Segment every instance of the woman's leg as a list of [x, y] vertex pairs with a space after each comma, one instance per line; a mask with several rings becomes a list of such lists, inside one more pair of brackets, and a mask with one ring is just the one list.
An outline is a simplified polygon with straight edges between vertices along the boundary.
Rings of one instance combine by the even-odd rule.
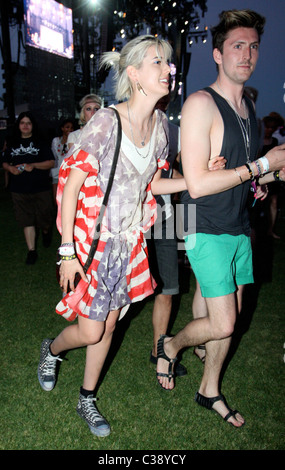
[[110, 347], [117, 320], [119, 316], [119, 310], [110, 311], [105, 322], [101, 322], [78, 316], [78, 324], [71, 325], [64, 329], [54, 340], [51, 344], [50, 350], [53, 355], [57, 356], [64, 351], [80, 347], [87, 346], [85, 371], [84, 375], [83, 386], [86, 390], [94, 390], [98, 380]]
[[94, 390], [99, 377], [111, 344], [112, 336], [119, 314], [119, 310], [109, 312], [107, 319], [103, 322], [93, 320], [79, 316], [77, 324], [73, 324], [64, 329], [54, 340], [45, 339], [42, 344], [40, 361], [38, 369], [38, 375], [41, 386], [44, 390], [49, 391], [53, 389], [56, 381], [56, 365], [58, 360], [61, 360], [60, 353], [72, 349], [87, 346], [86, 362], [83, 387], [89, 390]]
[[95, 344], [88, 345], [86, 353], [86, 361], [84, 377], [83, 382], [83, 388], [86, 390], [94, 390], [96, 386], [102, 370], [105, 361], [111, 345], [113, 333], [115, 329], [117, 320], [119, 316], [119, 310], [114, 311], [110, 311], [110, 312], [105, 323], [105, 329], [100, 341]]
[[[61, 332], [50, 346], [51, 354], [56, 354], [58, 359], [59, 353], [65, 350], [83, 346], [87, 346], [85, 370], [84, 374], [83, 385], [80, 390], [79, 399], [76, 409], [78, 414], [87, 424], [91, 432], [97, 436], [102, 437], [109, 435], [111, 430], [110, 425], [98, 410], [95, 404], [96, 399], [94, 394], [94, 390], [97, 384], [99, 378], [111, 344], [113, 334], [119, 314], [119, 310], [109, 312], [107, 319], [103, 322], [88, 319], [83, 317], [78, 317], [78, 325], [71, 325]], [[50, 387], [45, 390], [53, 389]], [[55, 382], [55, 374], [54, 376], [54, 384]]]
[[53, 341], [50, 347], [51, 353], [56, 356], [63, 352], [67, 350], [73, 349], [98, 343], [101, 339], [104, 333], [105, 327], [105, 322], [100, 322], [79, 316], [78, 317], [78, 323], [70, 325], [63, 330]]

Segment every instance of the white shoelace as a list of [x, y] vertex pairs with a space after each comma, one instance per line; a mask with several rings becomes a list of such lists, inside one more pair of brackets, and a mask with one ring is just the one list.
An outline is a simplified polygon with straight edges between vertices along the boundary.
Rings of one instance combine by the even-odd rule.
[[84, 397], [83, 400], [86, 408], [85, 409], [85, 413], [90, 413], [90, 418], [94, 418], [95, 422], [99, 419], [101, 421], [105, 421], [104, 419], [97, 409], [94, 403], [92, 403], [97, 401], [97, 397], [89, 398]]
[[53, 356], [50, 354], [48, 354], [44, 363], [42, 370], [43, 375], [47, 376], [55, 374], [54, 373], [54, 371], [56, 364], [57, 361], [62, 361], [62, 359], [58, 356]]

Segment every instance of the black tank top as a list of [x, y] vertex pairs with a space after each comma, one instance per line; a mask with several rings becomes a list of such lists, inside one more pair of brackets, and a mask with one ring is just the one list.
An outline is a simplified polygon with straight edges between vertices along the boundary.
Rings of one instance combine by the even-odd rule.
[[[226, 191], [217, 194], [201, 197], [196, 199], [192, 199], [187, 190], [181, 194], [181, 202], [187, 206], [184, 209], [184, 234], [191, 233], [225, 234], [238, 235], [243, 234], [250, 235], [250, 227], [247, 209], [247, 203], [248, 193], [250, 186], [250, 180]], [[204, 90], [211, 94], [218, 108], [223, 120], [224, 126], [224, 135], [220, 155], [227, 158], [226, 169], [230, 169], [244, 165], [246, 162], [246, 152], [241, 128], [234, 111], [225, 99], [211, 88], [208, 87]], [[259, 141], [257, 121], [255, 115], [252, 102], [244, 96], [249, 111], [251, 134], [250, 159], [251, 161], [255, 159], [257, 154]], [[196, 206], [196, 221], [193, 215], [193, 205], [190, 211], [187, 210], [188, 203]]]

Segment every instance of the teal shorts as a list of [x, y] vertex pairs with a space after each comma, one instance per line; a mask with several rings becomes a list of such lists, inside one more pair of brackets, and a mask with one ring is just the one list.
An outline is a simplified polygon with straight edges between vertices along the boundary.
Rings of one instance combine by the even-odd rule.
[[235, 292], [238, 286], [253, 283], [252, 251], [250, 237], [243, 235], [239, 235], [235, 236], [226, 234], [216, 235], [201, 233], [189, 235], [185, 237], [185, 247], [191, 266], [200, 285], [201, 291], [203, 297], [220, 297]]

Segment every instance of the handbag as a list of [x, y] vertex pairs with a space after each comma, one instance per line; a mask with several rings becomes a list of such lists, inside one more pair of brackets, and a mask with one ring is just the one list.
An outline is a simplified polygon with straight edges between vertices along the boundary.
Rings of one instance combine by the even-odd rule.
[[[121, 144], [122, 132], [121, 122], [120, 117], [118, 112], [115, 108], [111, 108], [115, 112], [117, 119], [118, 127], [118, 131], [116, 145], [108, 183], [104, 197], [103, 202], [101, 206], [97, 220], [94, 236], [88, 256], [83, 268], [85, 275], [88, 270], [93, 260], [100, 236], [102, 219], [106, 208], [114, 177], [115, 173]], [[79, 282], [81, 278], [80, 274], [77, 272], [74, 279], [74, 287], [76, 287]], [[60, 281], [59, 269], [60, 263], [57, 262], [56, 267], [56, 273], [57, 281]], [[68, 285], [67, 293], [71, 290]], [[57, 251], [59, 259], [59, 253]]]

